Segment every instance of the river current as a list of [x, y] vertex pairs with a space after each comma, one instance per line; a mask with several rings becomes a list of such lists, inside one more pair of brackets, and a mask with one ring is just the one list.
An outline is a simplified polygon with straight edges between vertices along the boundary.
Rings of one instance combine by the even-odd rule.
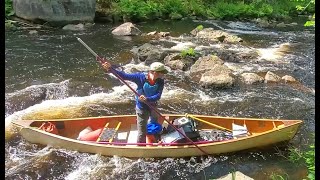
[[[306, 177], [307, 170], [304, 166], [288, 162], [288, 148], [271, 148], [266, 150], [247, 152], [242, 152], [225, 155], [204, 157], [151, 159], [130, 159], [119, 157], [107, 157], [32, 144], [23, 139], [17, 132], [13, 132], [9, 127], [12, 120], [23, 117], [34, 118], [66, 118], [123, 114], [134, 114], [134, 100], [133, 93], [115, 77], [105, 74], [93, 56], [76, 40], [78, 36], [100, 55], [109, 59], [115, 64], [123, 66], [126, 71], [134, 68], [142, 70], [148, 68], [142, 63], [135, 63], [132, 59], [131, 49], [142, 45], [147, 41], [140, 37], [119, 37], [113, 36], [110, 31], [118, 25], [110, 24], [96, 24], [83, 31], [67, 31], [60, 29], [44, 29], [35, 34], [29, 34], [29, 30], [5, 31], [5, 111], [6, 131], [5, 154], [5, 179], [12, 179], [197, 179], [215, 179], [234, 171], [239, 171], [255, 179], [269, 179], [273, 173], [286, 174], [289, 179], [302, 179]], [[168, 31], [174, 37], [183, 37], [200, 24], [233, 33], [244, 39], [245, 43], [252, 48], [260, 49], [268, 59], [274, 55], [272, 49], [284, 43], [298, 44], [291, 51], [284, 54], [279, 60], [261, 64], [246, 63], [244, 71], [260, 70], [264, 72], [271, 70], [281, 74], [288, 74], [294, 77], [302, 84], [298, 87], [283, 84], [261, 84], [249, 86], [239, 86], [227, 89], [202, 89], [192, 83], [179, 71], [172, 71], [167, 75], [166, 86], [164, 90], [159, 109], [161, 113], [182, 113], [245, 117], [292, 119], [300, 119], [305, 122], [289, 145], [304, 150], [313, 140], [314, 127], [315, 101], [314, 91], [315, 85], [315, 45], [314, 30], [303, 27], [303, 23], [299, 22], [297, 26], [286, 28], [262, 28], [253, 23], [246, 22], [212, 21], [159, 21], [137, 24], [138, 28], [144, 32], [156, 31]]]

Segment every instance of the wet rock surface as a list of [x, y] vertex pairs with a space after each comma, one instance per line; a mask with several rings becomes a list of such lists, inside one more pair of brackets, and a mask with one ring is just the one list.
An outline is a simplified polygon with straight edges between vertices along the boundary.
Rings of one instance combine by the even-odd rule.
[[[297, 82], [294, 78], [289, 75], [282, 78], [278, 75], [270, 71], [266, 71], [257, 69], [254, 73], [244, 69], [249, 64], [254, 64], [258, 67], [265, 64], [271, 63], [285, 63], [281, 58], [287, 54], [292, 53], [292, 49], [298, 45], [297, 43], [283, 43], [268, 49], [256, 48], [243, 44], [243, 39], [231, 33], [220, 30], [216, 30], [212, 28], [204, 28], [202, 29], [197, 27], [188, 34], [181, 37], [174, 37], [170, 36], [170, 32], [161, 32], [153, 31], [143, 35], [157, 37], [138, 47], [133, 48], [131, 51], [134, 55], [137, 61], [144, 62], [148, 65], [156, 61], [162, 62], [173, 70], [183, 71], [190, 80], [198, 84], [199, 87], [210, 89], [211, 88], [230, 88], [236, 85], [240, 82], [249, 85], [264, 83], [282, 83], [280, 82], [290, 83]], [[261, 73], [267, 73], [262, 77]], [[191, 50], [190, 54], [187, 53]]]
[[96, 2], [95, 0], [82, 0], [74, 1], [52, 0], [45, 1], [41, 0], [22, 0], [24, 1], [17, 0], [13, 0], [13, 8], [15, 12], [16, 16], [27, 20], [36, 21], [44, 21], [48, 22], [53, 25], [64, 25], [75, 22], [79, 21], [84, 22], [93, 22], [95, 14], [95, 10]]
[[141, 32], [134, 24], [130, 22], [125, 22], [127, 23], [124, 23], [117, 27], [112, 31], [112, 34], [119, 36], [131, 36], [140, 35], [141, 33]]

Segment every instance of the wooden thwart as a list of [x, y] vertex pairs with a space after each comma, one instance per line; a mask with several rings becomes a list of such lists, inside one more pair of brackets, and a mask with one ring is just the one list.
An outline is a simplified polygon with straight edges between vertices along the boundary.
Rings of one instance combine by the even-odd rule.
[[107, 142], [112, 142], [121, 124], [122, 123], [118, 121], [108, 122], [108, 124], [107, 122], [104, 128], [99, 136], [97, 140], [97, 142], [104, 142], [109, 141]]

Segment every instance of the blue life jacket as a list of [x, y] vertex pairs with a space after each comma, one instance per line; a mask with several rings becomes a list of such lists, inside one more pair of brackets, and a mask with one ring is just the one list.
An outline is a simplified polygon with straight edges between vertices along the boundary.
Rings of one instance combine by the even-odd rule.
[[[147, 73], [146, 75], [145, 81], [142, 88], [143, 89], [137, 89], [138, 94], [143, 95], [145, 95], [147, 97], [152, 96], [158, 93], [159, 88], [159, 84], [157, 83], [157, 79], [154, 85], [152, 85], [148, 82]], [[136, 101], [139, 103], [141, 103], [141, 100], [140, 102], [137, 95], [136, 97]], [[156, 105], [156, 102], [149, 102], [150, 105]]]

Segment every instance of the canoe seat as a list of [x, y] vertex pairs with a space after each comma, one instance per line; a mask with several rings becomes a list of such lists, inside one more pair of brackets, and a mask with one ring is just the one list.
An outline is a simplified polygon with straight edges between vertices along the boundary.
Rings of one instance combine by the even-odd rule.
[[106, 123], [106, 124], [104, 128], [99, 136], [97, 140], [97, 142], [104, 142], [109, 141], [107, 142], [112, 142], [121, 124], [121, 122], [117, 121], [112, 121], [114, 122]]

